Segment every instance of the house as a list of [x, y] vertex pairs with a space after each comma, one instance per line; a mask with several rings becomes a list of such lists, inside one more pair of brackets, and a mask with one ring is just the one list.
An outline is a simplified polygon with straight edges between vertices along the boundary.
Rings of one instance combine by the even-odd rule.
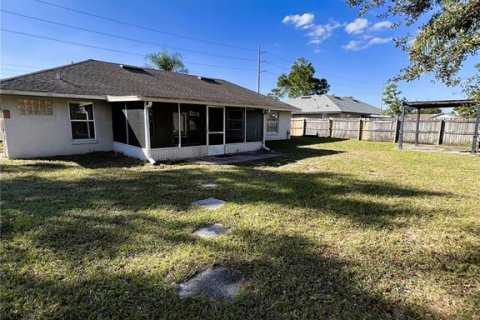
[[356, 118], [373, 117], [381, 115], [383, 111], [373, 106], [350, 97], [340, 97], [332, 95], [312, 95], [310, 96], [304, 96], [288, 100], [287, 103], [300, 109], [302, 111], [292, 113], [294, 118]]
[[461, 119], [463, 118], [459, 115], [454, 113], [438, 113], [440, 114], [435, 114], [431, 115], [430, 119], [433, 120], [452, 120]]
[[291, 112], [299, 110], [287, 104], [262, 95], [224, 80], [194, 76], [93, 60], [87, 60], [81, 62], [1, 80], [0, 87], [6, 154], [7, 158], [26, 158], [76, 154], [100, 151], [113, 151], [144, 160], [154, 161], [169, 160], [252, 151], [262, 149], [266, 140], [289, 139]]

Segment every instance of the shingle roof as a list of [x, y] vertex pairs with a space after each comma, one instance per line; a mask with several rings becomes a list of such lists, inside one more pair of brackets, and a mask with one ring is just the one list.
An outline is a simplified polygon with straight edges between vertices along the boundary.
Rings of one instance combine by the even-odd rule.
[[114, 63], [92, 60], [88, 60], [80, 62], [6, 79], [0, 81], [0, 89], [3, 94], [12, 91], [22, 91], [71, 95], [102, 96], [138, 96], [162, 99], [183, 100], [195, 102], [215, 103], [254, 106], [282, 110], [297, 111], [298, 109], [285, 103], [263, 95], [224, 80], [205, 78], [183, 74], [161, 71], [153, 69], [127, 66]]
[[293, 112], [299, 114], [331, 113], [339, 113], [343, 112], [347, 113], [368, 114], [372, 114], [374, 115], [381, 114], [381, 110], [369, 104], [347, 97], [339, 97], [331, 95], [314, 95], [310, 96], [307, 96], [291, 99], [287, 103], [301, 109], [301, 112]]

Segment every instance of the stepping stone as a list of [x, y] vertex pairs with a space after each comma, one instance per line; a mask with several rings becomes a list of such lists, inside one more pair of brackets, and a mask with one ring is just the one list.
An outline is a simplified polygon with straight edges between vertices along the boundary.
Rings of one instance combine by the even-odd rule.
[[226, 202], [222, 200], [217, 199], [212, 197], [209, 197], [209, 198], [201, 200], [196, 201], [191, 204], [195, 206], [196, 206], [209, 210], [216, 210], [222, 207]]
[[214, 189], [218, 187], [220, 185], [212, 183], [211, 183], [209, 184], [203, 184], [202, 183], [201, 188], [206, 189]]
[[179, 293], [180, 298], [195, 297], [203, 296], [206, 297], [212, 301], [219, 302], [227, 302], [233, 300], [238, 294], [240, 290], [241, 280], [241, 276], [227, 268], [223, 267], [216, 267], [212, 268], [209, 268], [197, 274], [189, 280], [179, 284]]
[[218, 223], [216, 223], [202, 228], [200, 228], [193, 232], [193, 236], [194, 235], [201, 238], [208, 239], [215, 238], [224, 234], [228, 232], [230, 230], [224, 226], [225, 225]]

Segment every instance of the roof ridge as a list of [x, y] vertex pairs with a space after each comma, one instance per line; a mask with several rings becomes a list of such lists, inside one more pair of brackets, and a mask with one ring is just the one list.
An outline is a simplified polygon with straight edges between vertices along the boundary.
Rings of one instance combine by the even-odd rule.
[[215, 80], [219, 80], [226, 81], [223, 79], [199, 75], [182, 73], [178, 72], [169, 71], [157, 69], [146, 66], [140, 66], [131, 64], [127, 64], [116, 62], [107, 61], [92, 59], [88, 59], [91, 61], [99, 62], [108, 64], [129, 66], [146, 70], [151, 71], [162, 73], [166, 73], [178, 75], [183, 76], [196, 77], [194, 78], [202, 77], [211, 79]]
[[6, 78], [0, 79], [0, 82], [7, 81], [22, 77], [38, 74], [51, 71], [58, 69], [63, 69], [68, 67], [71, 66], [82, 64], [88, 62], [95, 61], [97, 60], [91, 59], [86, 59], [88, 60], [84, 60], [77, 62], [49, 68], [36, 71], [23, 74], [10, 77]]

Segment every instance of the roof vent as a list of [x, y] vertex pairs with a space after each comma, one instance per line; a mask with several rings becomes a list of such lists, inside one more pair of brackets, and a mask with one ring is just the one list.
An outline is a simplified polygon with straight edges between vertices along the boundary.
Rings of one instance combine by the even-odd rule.
[[301, 99], [310, 99], [313, 97], [309, 96], [302, 96]]
[[144, 70], [143, 68], [135, 66], [127, 65], [120, 65], [121, 68], [126, 69], [140, 70]]
[[120, 65], [121, 68], [131, 72], [136, 73], [149, 74], [144, 68], [135, 66], [127, 65]]
[[221, 84], [215, 79], [201, 76], [197, 76], [197, 79], [210, 83], [215, 84]]

